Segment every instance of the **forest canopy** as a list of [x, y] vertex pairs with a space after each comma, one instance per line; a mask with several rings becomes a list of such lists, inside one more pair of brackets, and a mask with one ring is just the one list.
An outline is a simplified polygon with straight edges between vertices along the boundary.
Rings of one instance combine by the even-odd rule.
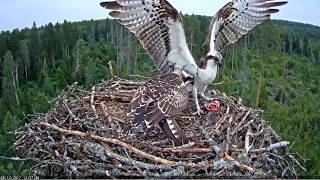
[[[113, 20], [107, 19], [103, 20], [77, 22], [73, 23], [65, 21], [64, 23], [50, 24], [38, 28], [34, 22], [33, 27], [20, 30], [6, 31], [0, 33], [0, 92], [1, 96], [0, 103], [0, 156], [15, 156], [12, 146], [14, 138], [9, 132], [29, 122], [28, 114], [47, 112], [59, 92], [68, 85], [78, 82], [83, 89], [88, 89], [103, 79], [111, 78], [108, 62], [110, 61], [115, 69], [116, 75], [123, 78], [135, 78], [129, 75], [151, 76], [155, 71], [149, 58], [145, 51], [134, 36]], [[320, 175], [320, 162], [316, 160], [320, 155], [320, 112], [320, 85], [320, 27], [285, 21], [274, 20], [261, 24], [236, 44], [228, 48], [224, 55], [224, 64], [216, 81], [222, 83], [211, 87], [224, 92], [228, 95], [241, 97], [247, 106], [258, 107], [265, 110], [265, 118], [282, 137], [292, 142], [292, 149], [307, 159], [307, 166], [308, 172], [300, 174], [311, 176]], [[183, 15], [188, 45], [196, 59], [200, 58], [203, 52], [202, 46], [207, 34], [210, 18], [205, 16]], [[0, 175], [27, 175], [30, 171], [30, 166], [25, 163], [0, 160]]]

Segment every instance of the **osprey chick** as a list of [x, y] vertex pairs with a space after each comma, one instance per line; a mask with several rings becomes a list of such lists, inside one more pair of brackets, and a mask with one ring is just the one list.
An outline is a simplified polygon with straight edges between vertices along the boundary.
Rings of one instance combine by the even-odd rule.
[[172, 73], [156, 75], [149, 80], [142, 86], [138, 90], [134, 96], [129, 106], [131, 113], [134, 113], [134, 119], [130, 127], [126, 131], [133, 126], [138, 126], [144, 121], [149, 129], [154, 126], [159, 126], [160, 128], [167, 137], [173, 141], [175, 145], [180, 145], [188, 142], [188, 140], [179, 126], [173, 118], [180, 113], [187, 107], [188, 99], [188, 94], [186, 86], [189, 82], [189, 80], [184, 79], [183, 75], [181, 70], [177, 70]]

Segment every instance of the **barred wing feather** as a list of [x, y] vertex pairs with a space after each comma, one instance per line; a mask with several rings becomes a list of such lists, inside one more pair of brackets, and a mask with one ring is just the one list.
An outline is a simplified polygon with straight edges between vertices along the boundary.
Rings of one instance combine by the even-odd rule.
[[154, 126], [160, 122], [163, 119], [167, 117], [171, 117], [179, 113], [186, 108], [188, 101], [188, 93], [185, 86], [180, 86], [183, 82], [181, 77], [179, 75], [172, 73], [168, 74], [162, 74], [155, 76], [147, 82], [144, 86], [140, 87], [130, 103], [130, 109], [133, 114], [134, 112], [134, 120], [131, 126], [136, 126], [140, 124], [144, 121], [148, 127]]
[[102, 2], [101, 6], [107, 9], [111, 10], [110, 15], [111, 16], [116, 19], [130, 31], [136, 35], [141, 43], [153, 60], [157, 68], [163, 73], [167, 73], [172, 72], [172, 67], [181, 68], [188, 64], [196, 64], [191, 54], [187, 44], [185, 34], [182, 23], [182, 19], [177, 11], [170, 3], [165, 0], [118, 0], [114, 1]]
[[210, 24], [208, 37], [204, 45], [204, 48], [207, 54], [211, 52], [217, 51], [221, 52], [230, 44], [237, 42], [242, 36], [246, 34], [255, 27], [266, 20], [270, 18], [271, 14], [278, 12], [279, 10], [274, 7], [278, 7], [287, 3], [286, 1], [266, 0], [233, 0], [220, 9], [213, 18]]

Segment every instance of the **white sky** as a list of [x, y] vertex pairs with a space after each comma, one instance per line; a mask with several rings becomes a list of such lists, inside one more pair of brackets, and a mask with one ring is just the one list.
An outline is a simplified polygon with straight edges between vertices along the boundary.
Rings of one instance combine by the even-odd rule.
[[[100, 7], [99, 3], [104, 0], [0, 0], [1, 3], [0, 8], [0, 30], [10, 30], [17, 28], [31, 27], [34, 21], [35, 21], [38, 26], [46, 24], [50, 22], [54, 23], [59, 22], [63, 22], [64, 20], [73, 21], [96, 19], [103, 19], [107, 17], [107, 11]], [[280, 19], [300, 22], [312, 24], [320, 26], [320, 0], [288, 0], [289, 2], [287, 5], [280, 7], [280, 12], [273, 16], [274, 19]], [[205, 15], [212, 16], [220, 8], [230, 0], [169, 0], [178, 10], [184, 12], [182, 13]]]

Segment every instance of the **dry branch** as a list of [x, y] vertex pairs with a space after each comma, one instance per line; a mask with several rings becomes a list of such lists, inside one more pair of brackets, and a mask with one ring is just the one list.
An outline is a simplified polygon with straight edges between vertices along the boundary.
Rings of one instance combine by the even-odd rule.
[[156, 128], [147, 131], [144, 124], [136, 128], [131, 129], [127, 134], [121, 134], [122, 130], [133, 120], [127, 113], [127, 106], [137, 89], [143, 82], [130, 81], [122, 79], [100, 83], [88, 91], [79, 89], [76, 84], [66, 88], [54, 102], [52, 109], [47, 114], [37, 114], [29, 116], [31, 123], [15, 131], [16, 141], [14, 146], [21, 156], [18, 160], [29, 160], [34, 162], [32, 173], [37, 176], [44, 177], [87, 178], [147, 177], [216, 177], [229, 177], [240, 176], [261, 178], [262, 177], [296, 177], [296, 167], [305, 170], [303, 166], [305, 162], [298, 162], [288, 148], [289, 142], [284, 140], [263, 120], [263, 110], [245, 107], [238, 98], [230, 97], [217, 91], [212, 91], [213, 98], [219, 101], [221, 105], [219, 110], [201, 117], [192, 115], [194, 107], [190, 100], [189, 106], [176, 120], [184, 132], [191, 139], [191, 143], [178, 147], [173, 147], [172, 143]]
[[60, 128], [58, 126], [49, 124], [47, 123], [41, 122], [40, 125], [47, 126], [45, 127], [51, 128], [65, 134], [78, 136], [83, 137], [89, 137], [95, 140], [114, 144], [122, 146], [122, 147], [131, 151], [145, 158], [155, 162], [170, 166], [175, 165], [178, 163], [164, 159], [151, 155], [140, 150], [120, 140], [116, 139], [106, 138], [95, 135], [89, 135], [85, 133], [78, 131], [72, 131]]

